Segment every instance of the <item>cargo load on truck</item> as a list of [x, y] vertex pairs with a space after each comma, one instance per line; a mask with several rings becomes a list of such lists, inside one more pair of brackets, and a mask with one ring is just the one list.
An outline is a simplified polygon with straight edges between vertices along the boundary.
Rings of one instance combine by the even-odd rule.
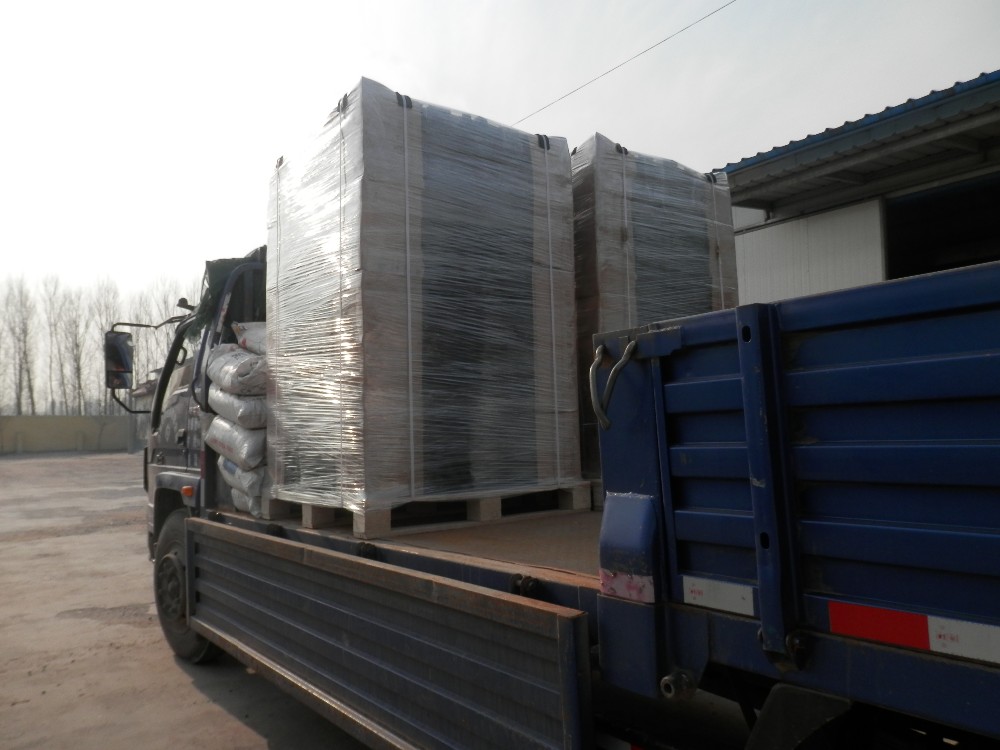
[[[593, 335], [648, 323], [723, 309], [737, 305], [737, 284], [734, 240], [729, 194], [724, 175], [705, 175], [669, 159], [634, 152], [598, 133], [572, 150], [577, 326], [578, 376], [584, 384], [593, 358], [591, 342]], [[582, 469], [585, 479], [600, 478], [597, 423], [585, 388], [580, 391]]]
[[477, 117], [405, 98], [366, 78], [342, 100], [309, 150], [280, 160], [271, 187], [267, 285], [268, 357], [274, 386], [269, 395], [269, 462], [278, 499], [367, 513], [414, 501], [486, 497], [580, 485], [576, 376], [574, 330], [572, 208], [568, 146], [565, 139], [531, 135]]

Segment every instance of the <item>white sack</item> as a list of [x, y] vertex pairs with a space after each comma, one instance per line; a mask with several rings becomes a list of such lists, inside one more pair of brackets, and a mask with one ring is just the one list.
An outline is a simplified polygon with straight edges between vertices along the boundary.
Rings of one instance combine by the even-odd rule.
[[251, 352], [262, 355], [266, 353], [266, 323], [262, 322], [233, 322], [232, 328], [236, 335], [238, 345]]
[[266, 446], [266, 430], [249, 430], [239, 426], [218, 415], [212, 422], [205, 437], [205, 442], [219, 453], [232, 461], [241, 469], [252, 470], [264, 461]]
[[210, 385], [208, 403], [216, 413], [242, 427], [250, 429], [258, 429], [266, 427], [267, 414], [266, 409], [266, 398], [262, 396], [239, 396], [224, 391], [218, 386], [214, 384]]
[[207, 373], [212, 382], [228, 393], [239, 395], [252, 395], [261, 396], [266, 393], [267, 370], [265, 358], [261, 355], [252, 353], [235, 344], [219, 344], [211, 352], [208, 360]]
[[259, 497], [252, 497], [238, 489], [232, 488], [231, 492], [233, 504], [236, 509], [241, 511], [250, 513], [254, 516], [259, 518], [261, 515], [261, 501]]
[[264, 467], [258, 467], [252, 470], [243, 470], [228, 458], [220, 456], [218, 460], [218, 467], [223, 478], [231, 487], [240, 491], [251, 497], [260, 497], [266, 471]]

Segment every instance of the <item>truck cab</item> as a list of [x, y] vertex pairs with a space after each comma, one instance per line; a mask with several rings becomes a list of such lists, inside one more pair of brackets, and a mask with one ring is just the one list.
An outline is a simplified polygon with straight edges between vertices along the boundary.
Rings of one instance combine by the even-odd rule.
[[[171, 319], [158, 325], [175, 324], [174, 334], [159, 373], [149, 412], [149, 429], [144, 452], [143, 481], [147, 496], [147, 534], [150, 559], [154, 558], [157, 539], [167, 518], [177, 510], [225, 505], [228, 494], [225, 483], [218, 480], [214, 467], [205, 463], [202, 422], [208, 412], [205, 366], [211, 346], [235, 340], [229, 326], [233, 320], [264, 320], [263, 267], [265, 248], [260, 247], [244, 257], [206, 262], [201, 302], [186, 315]], [[131, 334], [116, 329], [129, 327], [150, 328], [148, 324], [122, 323], [106, 334], [105, 347], [109, 388], [114, 379], [126, 376], [131, 386]]]

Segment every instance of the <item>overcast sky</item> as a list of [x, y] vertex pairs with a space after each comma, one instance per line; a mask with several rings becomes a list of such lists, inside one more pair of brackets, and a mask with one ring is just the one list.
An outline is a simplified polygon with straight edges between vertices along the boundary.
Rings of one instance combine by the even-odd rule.
[[[277, 158], [316, 133], [339, 98], [366, 76], [412, 97], [510, 124], [710, 13], [728, 0], [619, 1], [577, 0], [416, 0], [188, 2], [17, 0], [0, 8], [0, 138], [4, 147], [0, 200], [4, 234], [0, 277], [58, 275], [71, 286], [111, 277], [125, 292], [144, 287], [155, 277], [198, 278], [205, 258], [240, 255], [265, 242], [268, 181]], [[638, 152], [663, 156], [704, 172], [1000, 67], [1000, 0], [738, 0], [723, 10], [517, 127], [567, 137], [571, 148], [598, 131]]]

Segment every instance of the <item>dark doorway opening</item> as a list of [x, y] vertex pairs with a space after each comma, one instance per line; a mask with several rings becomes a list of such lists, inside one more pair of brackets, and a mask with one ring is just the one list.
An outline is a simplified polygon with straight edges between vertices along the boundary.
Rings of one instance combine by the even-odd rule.
[[886, 249], [887, 277], [891, 279], [1000, 260], [1000, 172], [989, 176], [888, 200], [885, 205]]

